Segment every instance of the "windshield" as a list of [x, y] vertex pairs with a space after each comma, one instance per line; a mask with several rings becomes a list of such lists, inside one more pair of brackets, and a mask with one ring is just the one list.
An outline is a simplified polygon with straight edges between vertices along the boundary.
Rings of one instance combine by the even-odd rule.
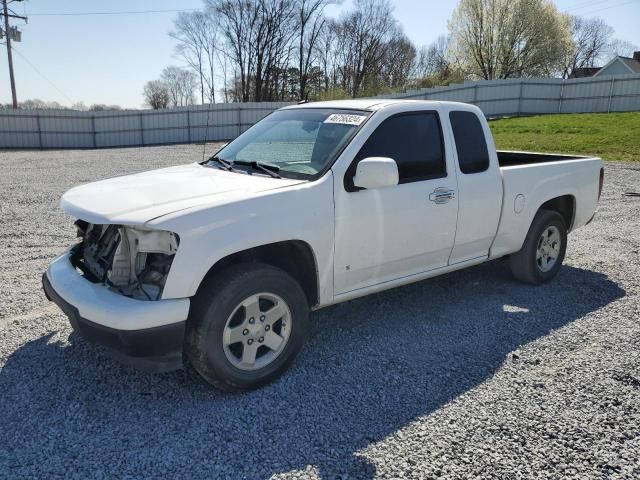
[[300, 109], [280, 110], [270, 114], [221, 150], [217, 156], [226, 162], [255, 162], [279, 167], [278, 173], [283, 177], [312, 179], [334, 160], [359, 127], [367, 118], [370, 112], [354, 110], [299, 108]]

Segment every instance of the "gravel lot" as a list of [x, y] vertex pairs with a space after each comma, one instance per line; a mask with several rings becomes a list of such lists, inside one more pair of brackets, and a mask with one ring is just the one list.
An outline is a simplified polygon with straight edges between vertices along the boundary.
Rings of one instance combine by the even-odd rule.
[[13, 478], [297, 478], [640, 478], [640, 256], [639, 198], [622, 196], [624, 191], [640, 191], [640, 166], [608, 163], [604, 196], [595, 222], [571, 235], [566, 265], [553, 283], [538, 288], [514, 283], [503, 260], [314, 312], [310, 340], [292, 370], [277, 383], [249, 394], [231, 395], [209, 388], [189, 370], [154, 376], [143, 374], [115, 363], [100, 350], [72, 334], [65, 316], [41, 294], [40, 275], [50, 260], [74, 240], [73, 222], [56, 207], [60, 194], [73, 185], [111, 176], [198, 160], [202, 146], [176, 146], [88, 151], [0, 152], [0, 478]]

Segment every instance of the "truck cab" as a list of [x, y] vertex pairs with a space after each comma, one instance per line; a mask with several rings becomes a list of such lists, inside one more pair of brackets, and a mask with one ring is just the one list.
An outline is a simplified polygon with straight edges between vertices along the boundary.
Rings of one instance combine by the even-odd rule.
[[[462, 104], [403, 102], [382, 108], [366, 125], [361, 136], [348, 147], [347, 157], [353, 160], [334, 166], [335, 230], [335, 293], [342, 295], [365, 288], [470, 261], [487, 258], [500, 218], [503, 190], [500, 171], [491, 135], [483, 116], [475, 107]], [[384, 188], [370, 188], [354, 185], [358, 167], [367, 169], [367, 158], [380, 157], [393, 159], [397, 166], [398, 176], [397, 184]], [[455, 133], [459, 139], [465, 137], [464, 148], [456, 148]]]

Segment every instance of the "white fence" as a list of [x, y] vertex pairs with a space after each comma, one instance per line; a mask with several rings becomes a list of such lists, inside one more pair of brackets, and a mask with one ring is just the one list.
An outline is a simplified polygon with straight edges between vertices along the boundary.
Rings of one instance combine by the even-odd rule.
[[159, 110], [87, 112], [60, 110], [0, 110], [0, 148], [90, 148], [155, 145], [160, 144], [201, 142], [205, 140], [214, 141], [234, 138], [269, 113], [288, 103], [237, 103], [193, 106]]
[[382, 98], [397, 98], [458, 101], [475, 104], [481, 108], [486, 116], [545, 114], [550, 113], [572, 113], [640, 111], [640, 74], [632, 74], [567, 80], [557, 79], [514, 79], [468, 82], [441, 87], [430, 88], [384, 96]]
[[[160, 144], [202, 142], [205, 138], [211, 141], [232, 139], [270, 112], [288, 103], [238, 103], [196, 106], [162, 110], [96, 112], [83, 112], [56, 110], [0, 110], [0, 148], [91, 148], [152, 145]], [[521, 115], [556, 113], [640, 111], [640, 74], [568, 80], [556, 79], [515, 79], [469, 82], [390, 95], [383, 98], [400, 98], [461, 101], [478, 105], [487, 116]]]

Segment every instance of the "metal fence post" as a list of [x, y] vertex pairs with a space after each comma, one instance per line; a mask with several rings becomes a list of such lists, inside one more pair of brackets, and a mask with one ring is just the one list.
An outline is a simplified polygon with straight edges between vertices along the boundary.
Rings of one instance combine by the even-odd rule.
[[519, 83], [519, 92], [518, 101], [517, 114], [519, 117], [522, 113], [522, 104], [523, 88], [523, 84], [524, 80], [520, 78]]
[[188, 107], [187, 110], [187, 123], [188, 143], [190, 143], [192, 142], [191, 123], [191, 107]]
[[473, 103], [475, 106], [477, 102], [478, 92], [478, 87], [477, 82], [474, 86], [474, 94], [473, 99]]
[[91, 117], [92, 134], [93, 148], [97, 148], [96, 135], [95, 116], [95, 114], [92, 114]]
[[565, 80], [563, 79], [562, 81], [559, 99], [558, 109], [558, 113], [562, 113], [562, 107], [564, 94], [565, 84]]
[[607, 113], [610, 113], [613, 94], [615, 82], [615, 77], [612, 77], [610, 84], [610, 88], [608, 100]]
[[40, 112], [36, 112], [36, 119], [37, 129], [39, 144], [39, 148], [42, 149], [44, 148], [43, 144], [40, 117]]
[[139, 122], [140, 136], [141, 146], [143, 146], [145, 145], [144, 136], [143, 119], [143, 115], [141, 112], [139, 115]]
[[[241, 117], [242, 112], [242, 108], [239, 106], [238, 105], [237, 114], [237, 129], [238, 133], [237, 136], [239, 136], [242, 132], [242, 126], [241, 122], [242, 116]], [[240, 105], [242, 104], [237, 104]]]

